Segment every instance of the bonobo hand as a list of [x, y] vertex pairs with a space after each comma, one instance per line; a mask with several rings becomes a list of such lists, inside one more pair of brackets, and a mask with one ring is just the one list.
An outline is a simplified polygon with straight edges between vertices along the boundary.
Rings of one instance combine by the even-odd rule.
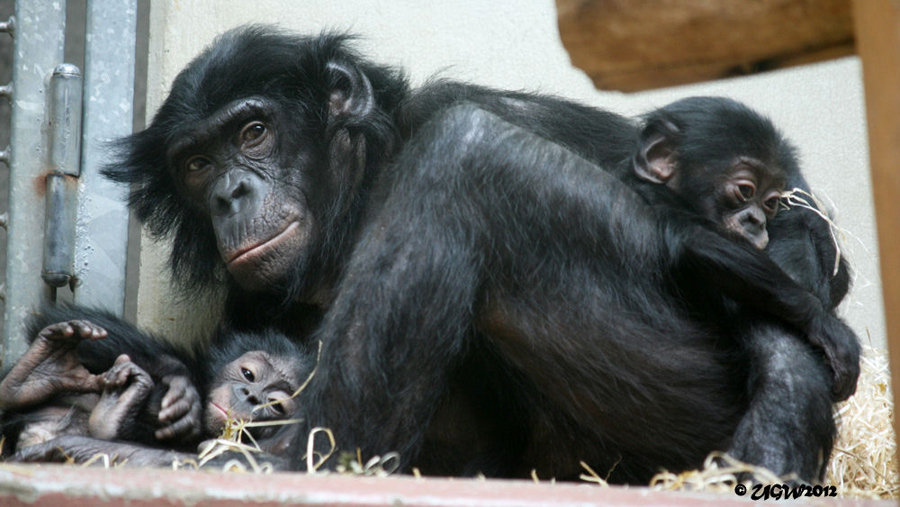
[[162, 400], [159, 418], [161, 423], [168, 424], [155, 432], [155, 437], [159, 440], [191, 441], [199, 437], [201, 433], [202, 423], [201, 417], [202, 409], [202, 402], [199, 392], [187, 376], [179, 375], [171, 375], [163, 378], [161, 382], [167, 386], [167, 390]]
[[114, 440], [123, 438], [123, 431], [135, 424], [135, 419], [141, 411], [154, 385], [151, 376], [130, 360], [129, 356], [122, 354], [116, 360], [112, 368], [102, 375], [102, 380], [104, 385], [102, 394], [91, 414], [89, 420], [89, 429], [90, 435], [96, 438], [107, 440]]
[[8, 409], [35, 405], [64, 392], [84, 393], [102, 391], [102, 383], [99, 376], [91, 374], [80, 362], [75, 351], [81, 340], [97, 340], [104, 339], [108, 333], [101, 327], [84, 320], [70, 320], [49, 325], [40, 331], [26, 352], [16, 363], [0, 384], [0, 406]]
[[809, 334], [809, 341], [823, 350], [828, 365], [833, 372], [832, 400], [836, 402], [846, 400], [855, 393], [860, 370], [860, 346], [856, 334], [839, 318], [829, 313], [814, 322]]

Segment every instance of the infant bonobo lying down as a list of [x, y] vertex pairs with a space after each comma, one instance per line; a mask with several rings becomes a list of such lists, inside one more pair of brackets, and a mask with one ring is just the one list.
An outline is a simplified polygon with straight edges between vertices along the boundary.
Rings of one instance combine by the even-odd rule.
[[[254, 333], [218, 332], [206, 350], [184, 351], [98, 311], [62, 307], [48, 310], [35, 320], [32, 345], [0, 382], [0, 404], [3, 410], [4, 457], [17, 461], [64, 461], [85, 462], [102, 453], [119, 463], [134, 466], [170, 466], [174, 460], [194, 459], [199, 442], [222, 435], [228, 421], [258, 422], [288, 419], [294, 408], [293, 395], [313, 369], [313, 356], [282, 334], [271, 332]], [[277, 457], [290, 432], [279, 432], [282, 438], [274, 439], [275, 426], [250, 426], [246, 430], [261, 449]], [[78, 349], [83, 340], [94, 342], [89, 357]]]

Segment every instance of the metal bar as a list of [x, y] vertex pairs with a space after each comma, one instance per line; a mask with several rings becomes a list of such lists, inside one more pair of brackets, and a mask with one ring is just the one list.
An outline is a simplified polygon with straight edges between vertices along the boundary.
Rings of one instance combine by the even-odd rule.
[[80, 70], [73, 64], [61, 64], [55, 68], [51, 78], [50, 109], [50, 170], [56, 173], [79, 177], [80, 169], [82, 110], [82, 76]]
[[82, 78], [80, 70], [72, 64], [61, 64], [54, 70], [51, 80], [49, 167], [51, 172], [47, 176], [42, 278], [52, 289], [68, 285], [74, 281], [74, 252], [76, 216], [81, 149], [82, 99]]
[[26, 349], [26, 324], [28, 318], [47, 293], [47, 288], [41, 281], [42, 256], [37, 253], [42, 250], [45, 207], [43, 189], [47, 167], [47, 87], [52, 70], [63, 61], [65, 18], [65, 2], [49, 2], [29, 0], [16, 0], [15, 49], [13, 64], [13, 87], [15, 94], [12, 101], [11, 124], [10, 186], [5, 320], [2, 355], [2, 367], [13, 363]]
[[78, 282], [75, 292], [75, 301], [80, 304], [104, 308], [120, 316], [124, 313], [125, 276], [128, 217], [124, 189], [103, 178], [99, 172], [108, 160], [109, 141], [132, 133], [136, 28], [137, 22], [137, 0], [89, 0], [87, 6], [84, 80], [85, 92], [82, 168], [76, 241], [75, 265]]
[[75, 229], [75, 215], [77, 203], [77, 192], [78, 182], [76, 178], [64, 174], [52, 173], [47, 176], [46, 185], [46, 222], [44, 236], [42, 278], [46, 284], [53, 288], [63, 287], [71, 283], [73, 278]]

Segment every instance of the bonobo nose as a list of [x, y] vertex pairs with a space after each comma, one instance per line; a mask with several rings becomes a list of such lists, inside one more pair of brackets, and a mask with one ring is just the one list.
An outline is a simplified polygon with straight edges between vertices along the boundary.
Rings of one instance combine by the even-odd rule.
[[260, 196], [265, 194], [265, 182], [254, 174], [247, 171], [233, 170], [224, 174], [215, 181], [209, 200], [210, 213], [215, 217], [222, 217], [244, 212], [248, 210], [255, 210]]
[[766, 216], [762, 210], [755, 208], [750, 208], [740, 217], [740, 233], [758, 249], [763, 249], [767, 246], [769, 238], [766, 227], [767, 223]]
[[255, 390], [243, 385], [236, 385], [233, 389], [233, 393], [236, 399], [243, 401], [252, 406], [255, 406], [261, 404], [261, 398]]

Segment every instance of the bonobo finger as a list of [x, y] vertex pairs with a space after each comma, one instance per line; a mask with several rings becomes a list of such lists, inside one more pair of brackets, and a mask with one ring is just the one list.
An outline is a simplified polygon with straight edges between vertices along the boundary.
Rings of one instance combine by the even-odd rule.
[[173, 375], [162, 378], [162, 382], [169, 387], [161, 402], [161, 410], [159, 416], [160, 422], [165, 422], [179, 419], [186, 416], [190, 411], [195, 411], [199, 414], [202, 403], [199, 392], [190, 380], [183, 376], [179, 375]]
[[111, 387], [120, 387], [125, 385], [128, 381], [131, 371], [129, 367], [130, 359], [128, 355], [123, 354], [118, 356], [112, 368], [103, 374], [103, 380], [106, 386]]
[[107, 331], [103, 328], [85, 320], [74, 320], [69, 322], [69, 326], [73, 329], [73, 333], [84, 339], [96, 340], [104, 338], [107, 336]]
[[190, 440], [198, 438], [200, 434], [200, 423], [199, 418], [185, 417], [168, 426], [159, 429], [155, 431], [154, 435], [156, 439], [161, 441], [170, 440]]
[[[187, 382], [180, 381], [181, 377], [177, 377], [173, 380], [170, 376], [163, 380], [163, 382], [168, 385], [168, 389], [161, 402], [161, 405], [164, 410], [187, 396]], [[162, 413], [161, 411], [160, 417], [162, 417]]]
[[159, 420], [162, 422], [167, 422], [180, 419], [189, 413], [192, 405], [188, 400], [180, 399], [179, 400], [160, 411], [159, 416]]
[[51, 324], [43, 328], [38, 334], [39, 337], [50, 339], [68, 338], [74, 335], [75, 331], [71, 325], [67, 322], [59, 322], [57, 323]]

